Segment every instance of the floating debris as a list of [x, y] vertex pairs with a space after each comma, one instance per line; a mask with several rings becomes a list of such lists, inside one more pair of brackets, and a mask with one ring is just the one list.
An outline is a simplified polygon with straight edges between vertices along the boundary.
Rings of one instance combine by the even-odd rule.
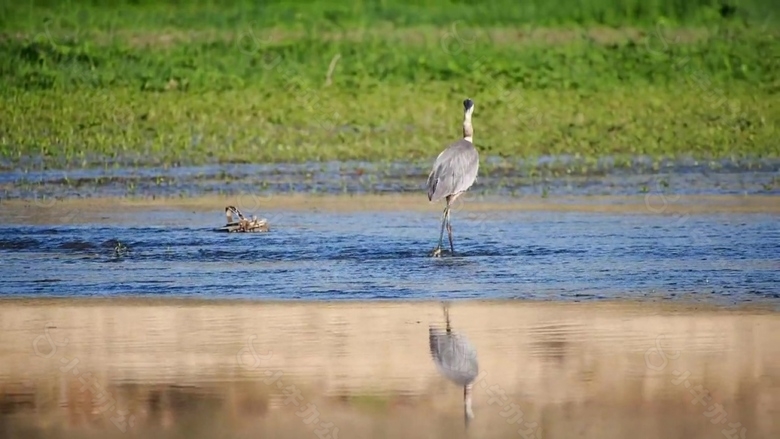
[[[253, 215], [251, 219], [247, 219], [235, 206], [228, 206], [225, 208], [225, 212], [227, 219], [227, 224], [221, 228], [215, 230], [219, 231], [234, 232], [266, 232], [270, 230], [266, 219], [259, 219]], [[238, 218], [236, 221], [233, 216], [235, 214]]]

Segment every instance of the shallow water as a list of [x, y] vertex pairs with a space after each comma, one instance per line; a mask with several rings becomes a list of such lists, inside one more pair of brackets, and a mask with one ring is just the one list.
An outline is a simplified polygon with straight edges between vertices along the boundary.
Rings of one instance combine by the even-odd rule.
[[[377, 164], [361, 162], [338, 162], [291, 164], [246, 164], [169, 167], [136, 167], [123, 163], [114, 163], [95, 168], [60, 170], [15, 169], [0, 173], [0, 195], [5, 198], [122, 196], [143, 194], [149, 196], [198, 196], [212, 193], [233, 194], [250, 192], [258, 195], [300, 193], [332, 194], [337, 193], [363, 194], [370, 193], [422, 193], [430, 166], [429, 160], [421, 163], [403, 163]], [[642, 157], [634, 159], [630, 167], [617, 167], [613, 159], [605, 158], [593, 164], [570, 157], [544, 157], [532, 163], [485, 157], [481, 166], [479, 178], [470, 192], [495, 196], [558, 195], [633, 195], [651, 192], [673, 193], [678, 195], [709, 194], [780, 194], [780, 159], [766, 159], [743, 162], [727, 160], [711, 161], [681, 160], [656, 162]], [[536, 169], [532, 174], [530, 164]]]
[[[499, 192], [493, 207], [469, 201], [455, 209], [452, 217], [456, 255], [429, 258], [439, 234], [439, 206], [421, 207], [420, 170], [400, 167], [374, 180], [352, 171], [312, 172], [311, 180], [292, 178], [305, 168], [285, 169], [275, 181], [268, 169], [249, 166], [232, 168], [242, 179], [228, 185], [220, 167], [208, 168], [198, 178], [191, 168], [161, 171], [171, 183], [159, 184], [157, 170], [137, 170], [144, 177], [130, 178], [138, 192], [150, 195], [234, 193], [254, 195], [136, 207], [104, 200], [0, 202], [0, 438], [212, 438], [391, 438], [697, 438], [732, 437], [761, 438], [780, 437], [780, 228], [776, 209], [755, 204], [776, 204], [776, 197], [719, 199], [717, 209], [687, 194], [777, 194], [777, 168], [707, 170], [678, 168], [666, 188], [664, 172], [535, 180], [521, 174], [488, 174], [474, 193]], [[502, 299], [496, 302], [454, 300], [451, 313], [455, 330], [468, 337], [477, 350], [481, 374], [474, 388], [474, 421], [465, 429], [461, 389], [438, 374], [428, 350], [428, 326], [444, 324], [440, 306], [425, 299]], [[63, 185], [53, 170], [32, 186], [9, 174], [2, 175], [6, 197], [127, 195], [126, 175], [100, 184]], [[512, 191], [537, 194], [546, 186], [554, 194], [640, 193], [646, 184], [655, 203], [667, 192], [676, 203], [660, 210], [643, 197], [633, 204], [582, 197], [552, 205], [518, 206]], [[420, 201], [359, 208], [361, 197], [336, 202], [255, 197], [278, 192], [418, 192]], [[224, 224], [225, 201], [270, 220], [270, 233], [230, 234], [213, 231]], [[300, 389], [300, 399], [284, 395]]]
[[270, 233], [230, 234], [213, 231], [225, 223], [223, 214], [170, 209], [108, 212], [95, 216], [81, 211], [79, 221], [35, 225], [11, 221], [0, 225], [1, 296], [66, 297], [122, 296], [331, 300], [354, 299], [508, 298], [577, 301], [613, 299], [689, 300], [727, 305], [763, 302], [780, 305], [780, 230], [776, 215], [756, 213], [665, 215], [577, 212], [471, 211], [467, 206], [452, 214], [455, 254], [439, 258], [428, 257], [439, 237], [439, 213], [406, 211], [264, 211], [271, 224]]
[[146, 438], [277, 437], [315, 437], [329, 423], [331, 438], [441, 438], [464, 437], [499, 438], [722, 438], [733, 427], [738, 434], [744, 427], [747, 438], [773, 438], [780, 432], [780, 319], [776, 313], [644, 304], [493, 302], [454, 302], [449, 310], [454, 331], [468, 338], [476, 350], [480, 373], [473, 390], [475, 420], [465, 429], [462, 406], [463, 390], [440, 375], [429, 353], [428, 327], [445, 325], [440, 304], [427, 302], [289, 303], [229, 301], [69, 300], [0, 301], [0, 436], [7, 438], [142, 437]]

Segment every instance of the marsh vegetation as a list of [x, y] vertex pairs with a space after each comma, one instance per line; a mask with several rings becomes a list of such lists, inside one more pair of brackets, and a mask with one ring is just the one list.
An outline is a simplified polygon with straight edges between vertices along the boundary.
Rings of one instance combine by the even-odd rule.
[[404, 1], [299, 4], [239, 1], [223, 3], [134, 1], [111, 7], [101, 0], [89, 3], [44, 1], [2, 5], [0, 63], [4, 80], [0, 90], [0, 153], [4, 167], [92, 167], [120, 160], [140, 166], [264, 162], [427, 160], [458, 135], [459, 104], [466, 95], [476, 99], [475, 140], [485, 156], [534, 158], [543, 156], [632, 157], [762, 158], [778, 156], [777, 125], [780, 118], [780, 56], [773, 2], [754, 0], [723, 7], [720, 1], [592, 1], [525, 2], [523, 7], [501, 0], [480, 6], [432, 0], [419, 7]]

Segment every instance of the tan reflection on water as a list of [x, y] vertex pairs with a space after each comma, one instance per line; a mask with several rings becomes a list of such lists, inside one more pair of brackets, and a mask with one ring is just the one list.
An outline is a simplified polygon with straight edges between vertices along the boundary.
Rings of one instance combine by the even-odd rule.
[[[440, 376], [429, 354], [428, 325], [444, 323], [439, 303], [335, 303], [325, 304], [131, 300], [28, 301], [0, 300], [0, 437], [318, 437], [319, 426], [304, 423], [303, 411], [311, 402], [318, 412], [320, 424], [331, 423], [339, 432], [329, 438], [435, 437], [526, 438], [718, 438], [737, 421], [748, 438], [780, 437], [780, 318], [772, 312], [674, 308], [652, 304], [551, 304], [512, 302], [455, 302], [450, 309], [453, 329], [466, 336], [477, 349], [482, 381], [474, 385], [474, 419], [465, 432], [462, 407], [462, 389]], [[301, 390], [297, 406], [282, 394], [289, 385]], [[692, 403], [698, 385], [712, 397], [705, 403]], [[282, 388], [264, 382], [272, 371], [281, 371]], [[500, 403], [489, 396], [490, 387], [505, 392], [507, 400]], [[675, 385], [676, 373], [689, 373], [687, 380]], [[534, 431], [532, 423], [539, 425], [535, 435], [522, 435], [518, 430]], [[116, 415], [119, 408], [129, 410], [124, 420]], [[90, 385], [88, 372], [105, 393]], [[48, 340], [62, 344], [52, 351]], [[657, 353], [660, 345], [667, 361]]]

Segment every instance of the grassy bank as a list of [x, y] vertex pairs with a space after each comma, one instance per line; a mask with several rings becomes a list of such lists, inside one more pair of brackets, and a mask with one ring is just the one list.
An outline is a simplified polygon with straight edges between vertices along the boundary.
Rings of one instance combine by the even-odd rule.
[[465, 20], [477, 26], [512, 26], [528, 24], [546, 26], [573, 25], [601, 25], [616, 26], [654, 25], [660, 18], [687, 25], [720, 22], [722, 18], [743, 22], [777, 21], [780, 17], [771, 17], [778, 12], [773, 0], [528, 0], [521, 3], [511, 0], [491, 0], [479, 4], [456, 0], [353, 0], [346, 2], [335, 0], [271, 1], [237, 0], [29, 0], [25, 2], [3, 2], [0, 6], [0, 23], [3, 27], [23, 30], [37, 29], [45, 17], [52, 21], [49, 25], [67, 28], [137, 29], [158, 30], [162, 28], [229, 29], [248, 24], [264, 27], [339, 29], [360, 27], [388, 23], [403, 27], [423, 25], [443, 26], [457, 20]]
[[447, 142], [459, 136], [461, 101], [466, 95], [476, 100], [476, 144], [488, 155], [529, 158], [544, 155], [578, 154], [583, 156], [628, 155], [719, 157], [778, 156], [777, 126], [780, 121], [780, 52], [770, 2], [742, 2], [732, 10], [714, 2], [573, 2], [559, 0], [554, 8], [539, 0], [518, 8], [500, 0], [483, 7], [429, 1], [424, 9], [399, 2], [306, 5], [186, 2], [181, 6], [147, 2], [115, 8], [41, 2], [20, 6], [4, 4], [0, 65], [4, 79], [0, 93], [0, 153], [7, 167], [30, 157], [41, 157], [45, 166], [86, 166], [111, 159], [173, 164], [363, 159], [367, 160], [430, 159]]

